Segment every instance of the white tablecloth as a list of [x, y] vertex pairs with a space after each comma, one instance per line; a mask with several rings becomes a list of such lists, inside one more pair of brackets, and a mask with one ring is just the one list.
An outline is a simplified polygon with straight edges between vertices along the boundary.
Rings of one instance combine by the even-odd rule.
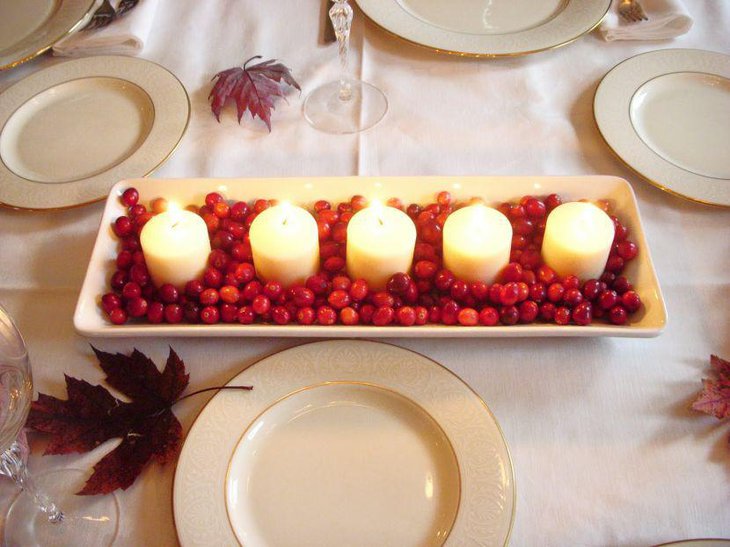
[[[249, 176], [534, 174], [539, 175], [612, 174], [633, 182], [669, 313], [667, 330], [657, 339], [394, 340], [397, 344], [423, 353], [455, 371], [483, 397], [499, 420], [514, 458], [518, 498], [512, 545], [648, 545], [681, 538], [730, 536], [730, 426], [687, 409], [707, 371], [710, 352], [730, 357], [730, 211], [687, 202], [655, 189], [629, 170], [606, 148], [592, 118], [592, 99], [599, 80], [615, 64], [640, 52], [673, 47], [698, 48], [730, 53], [730, 4], [724, 1], [685, 0], [696, 24], [689, 34], [669, 42], [605, 43], [595, 32], [570, 45], [539, 54], [501, 60], [474, 60], [436, 54], [394, 38], [355, 12], [352, 64], [356, 72], [385, 90], [391, 107], [385, 119], [373, 131], [353, 136], [329, 136], [313, 130], [301, 116], [301, 100], [296, 94], [276, 107], [271, 135], [262, 123], [245, 118], [240, 127], [229, 110], [218, 125], [206, 104], [212, 75], [257, 54], [285, 61], [301, 84], [304, 94], [337, 74], [336, 46], [318, 44], [321, 15], [319, 1], [160, 0], [154, 32], [141, 56], [171, 69], [187, 87], [193, 104], [190, 126], [178, 150], [154, 177], [244, 177]], [[37, 390], [64, 397], [63, 372], [97, 382], [102, 378], [86, 339], [73, 333], [72, 314], [99, 223], [101, 204], [64, 212], [30, 213], [0, 210], [0, 299], [16, 318], [30, 347]], [[302, 341], [284, 339], [120, 339], [91, 341], [104, 350], [129, 352], [134, 346], [162, 362], [171, 343], [189, 366], [192, 389], [222, 384], [260, 357]], [[176, 545], [171, 499], [174, 465], [150, 467], [130, 489], [119, 494], [123, 516], [117, 545]], [[41, 442], [35, 440], [34, 470], [65, 466], [89, 468], [111, 445], [84, 456], [40, 457]], [[60, 60], [45, 57], [0, 75], [0, 91], [29, 73]], [[207, 394], [183, 402], [174, 409], [187, 430], [207, 399]], [[6, 483], [2, 490], [5, 500], [12, 492]]]

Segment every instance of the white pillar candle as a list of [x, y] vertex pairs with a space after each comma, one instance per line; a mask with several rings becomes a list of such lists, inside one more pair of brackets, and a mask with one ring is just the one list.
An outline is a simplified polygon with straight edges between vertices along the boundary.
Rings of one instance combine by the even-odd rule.
[[377, 290], [383, 289], [392, 275], [399, 272], [409, 272], [412, 263], [416, 238], [416, 229], [414, 223], [407, 214], [393, 207], [384, 207], [379, 203], [374, 203], [369, 207], [361, 210], [352, 217], [347, 228], [347, 272], [352, 279], [365, 279], [371, 288]]
[[198, 214], [178, 208], [171, 208], [167, 211], [156, 215], [145, 224], [140, 235], [140, 241], [144, 254], [147, 267], [154, 284], [158, 287], [169, 283], [181, 289], [189, 281], [202, 275], [206, 267], [211, 248], [206, 224]]
[[317, 224], [313, 216], [306, 210], [288, 203], [283, 203], [262, 211], [252, 223], [249, 234], [255, 269], [258, 277], [266, 281], [273, 280], [280, 282], [285, 287], [304, 283], [307, 277], [316, 274], [319, 268], [319, 244]]
[[480, 204], [476, 204], [459, 209], [448, 216], [443, 229], [443, 251], [444, 267], [451, 271], [457, 278], [468, 282], [481, 281], [492, 283], [502, 269], [509, 261], [512, 238], [512, 227], [506, 216], [498, 211]]
[[603, 273], [613, 242], [615, 230], [614, 223], [606, 213], [593, 204], [585, 202], [570, 202], [558, 206], [549, 214], [546, 224], [542, 248], [542, 258], [559, 276], [574, 275], [583, 280], [598, 278]]

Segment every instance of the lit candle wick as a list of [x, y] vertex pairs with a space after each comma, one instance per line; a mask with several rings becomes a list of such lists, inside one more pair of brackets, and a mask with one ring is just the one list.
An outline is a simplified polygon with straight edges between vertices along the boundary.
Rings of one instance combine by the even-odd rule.
[[379, 224], [382, 226], [384, 225], [384, 223], [381, 217], [377, 217], [378, 219]]
[[285, 216], [282, 222], [282, 225], [286, 226], [288, 222], [289, 218], [288, 214], [286, 217]]
[[171, 227], [174, 229], [175, 228], [180, 224], [180, 221], [178, 220], [173, 223]]

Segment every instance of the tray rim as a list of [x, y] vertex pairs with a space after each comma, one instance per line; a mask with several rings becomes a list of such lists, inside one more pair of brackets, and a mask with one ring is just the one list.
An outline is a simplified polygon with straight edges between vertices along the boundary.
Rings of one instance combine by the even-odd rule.
[[[73, 324], [78, 334], [89, 337], [265, 337], [300, 338], [452, 338], [478, 337], [482, 338], [505, 337], [512, 338], [535, 337], [615, 337], [648, 338], [658, 336], [665, 328], [668, 320], [666, 306], [646, 238], [635, 194], [629, 182], [619, 177], [606, 175], [534, 176], [459, 176], [440, 175], [436, 176], [336, 177], [275, 177], [213, 178], [130, 179], [120, 181], [113, 186], [107, 198], [92, 252], [74, 313]], [[272, 186], [272, 193], [276, 193], [276, 183], [293, 184], [315, 181], [327, 185], [345, 182], [366, 182], [393, 192], [400, 184], [415, 184], [420, 181], [439, 182], [461, 185], [508, 183], [527, 180], [537, 180], [536, 184], [585, 181], [597, 184], [615, 185], [627, 194], [636, 223], [632, 232], [642, 251], [640, 255], [652, 283], [644, 289], [654, 291], [657, 301], [659, 315], [657, 323], [647, 326], [617, 326], [598, 322], [588, 326], [540, 324], [485, 327], [430, 325], [408, 327], [394, 326], [383, 327], [367, 326], [278, 325], [262, 324], [245, 325], [220, 323], [215, 325], [187, 324], [137, 324], [111, 325], [103, 317], [97, 301], [101, 296], [93, 285], [94, 267], [103, 263], [109, 241], [117, 245], [110, 228], [104, 229], [123, 209], [118, 199], [124, 189], [131, 185], [158, 184], [173, 184], [178, 188], [183, 184], [189, 184], [191, 189], [203, 184], [226, 188], [230, 185], [265, 181]], [[543, 193], [560, 192], [560, 189], [546, 187]], [[85, 310], [90, 306], [95, 310], [94, 317]], [[258, 196], [234, 196], [240, 199], [251, 199]], [[505, 200], [517, 196], [505, 196]], [[316, 199], [327, 197], [319, 195]]]

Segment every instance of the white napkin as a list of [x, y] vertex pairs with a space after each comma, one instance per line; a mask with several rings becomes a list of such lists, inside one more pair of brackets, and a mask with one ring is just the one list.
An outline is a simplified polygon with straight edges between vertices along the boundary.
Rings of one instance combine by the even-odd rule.
[[618, 9], [619, 0], [614, 0], [608, 13], [598, 29], [606, 41], [622, 40], [658, 40], [675, 38], [688, 32], [693, 24], [693, 20], [685, 8], [681, 0], [639, 0], [649, 20], [637, 22], [628, 22], [618, 15]]
[[[81, 30], [58, 42], [53, 48], [54, 55], [74, 57], [88, 55], [105, 55], [112, 54], [135, 55], [141, 52], [150, 33], [159, 0], [141, 0], [134, 8], [107, 26], [99, 29], [86, 31]], [[120, 0], [112, 0], [112, 4], [115, 8]], [[97, 0], [97, 7], [102, 1]]]

